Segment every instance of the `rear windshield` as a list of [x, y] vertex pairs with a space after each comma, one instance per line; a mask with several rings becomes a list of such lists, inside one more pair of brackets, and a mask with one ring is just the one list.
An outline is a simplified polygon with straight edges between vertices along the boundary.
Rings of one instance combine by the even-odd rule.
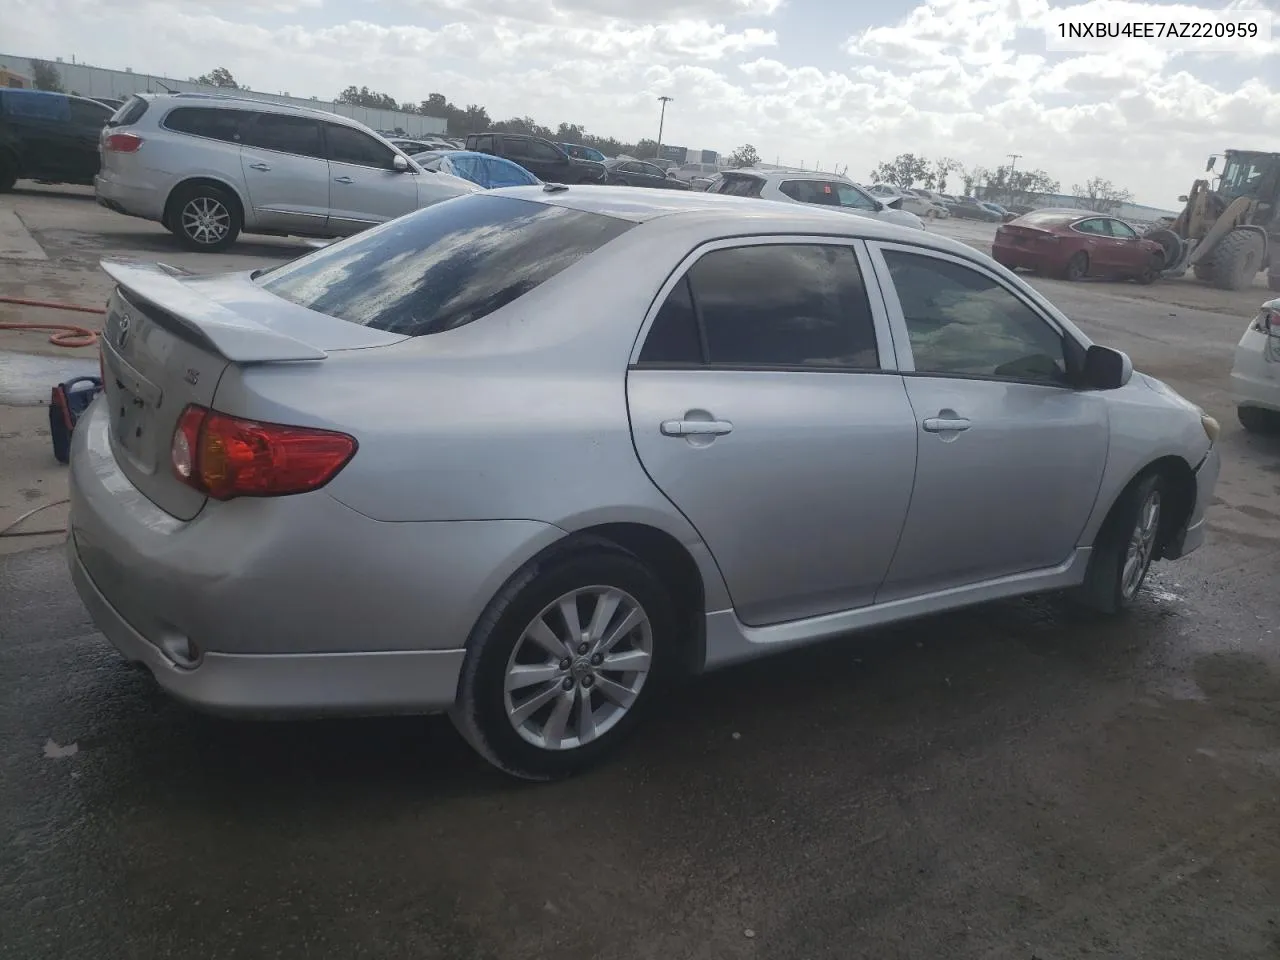
[[1058, 211], [1034, 211], [1021, 216], [1019, 222], [1034, 225], [1051, 225], [1068, 223], [1080, 218], [1083, 214], [1069, 214]]
[[759, 197], [764, 181], [760, 178], [749, 176], [739, 176], [726, 175], [723, 179], [716, 192], [722, 194], [749, 197]]
[[139, 97], [133, 96], [126, 100], [115, 112], [106, 123], [107, 127], [116, 127], [124, 125], [131, 125], [137, 123], [149, 107], [147, 101]]
[[260, 284], [271, 293], [318, 312], [388, 332], [418, 336], [454, 329], [481, 318], [521, 297], [630, 229], [635, 224], [620, 219], [515, 198], [478, 194], [442, 202], [309, 254], [261, 276]]

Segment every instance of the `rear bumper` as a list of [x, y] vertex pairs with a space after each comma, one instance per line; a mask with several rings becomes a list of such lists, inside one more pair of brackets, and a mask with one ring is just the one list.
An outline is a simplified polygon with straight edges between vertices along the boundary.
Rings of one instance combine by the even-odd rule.
[[[213, 711], [236, 713], [340, 713], [436, 712], [452, 705], [467, 637], [487, 604], [516, 568], [564, 533], [552, 525], [520, 520], [423, 523], [378, 523], [337, 502], [323, 491], [292, 497], [209, 502], [193, 520], [183, 522], [159, 509], [134, 486], [115, 460], [108, 431], [109, 412], [100, 397], [82, 416], [73, 435], [70, 469], [69, 563], [76, 586], [95, 622], [127, 658], [145, 664], [174, 696]], [[187, 661], [191, 644], [199, 651]]]
[[115, 174], [105, 171], [96, 176], [94, 181], [95, 195], [99, 204], [119, 213], [151, 220], [159, 222], [163, 219], [163, 210], [167, 194], [151, 185], [137, 186], [121, 181]]
[[355, 714], [427, 713], [445, 711], [453, 704], [466, 649], [313, 654], [204, 654], [192, 665], [183, 665], [132, 627], [95, 584], [81, 560], [73, 535], [67, 536], [68, 559], [73, 582], [95, 624], [127, 660], [144, 665], [167, 692], [187, 704], [216, 714], [273, 716]]
[[1028, 269], [1047, 274], [1057, 272], [1065, 266], [1055, 257], [1046, 252], [1038, 252], [1022, 246], [1005, 243], [993, 243], [991, 257], [1007, 267]]
[[1237, 347], [1230, 378], [1233, 398], [1238, 406], [1256, 407], [1280, 413], [1280, 359], [1267, 359], [1269, 355], [1280, 358], [1280, 339], [1274, 344], [1269, 343], [1270, 339], [1266, 334], [1251, 327], [1242, 338]]

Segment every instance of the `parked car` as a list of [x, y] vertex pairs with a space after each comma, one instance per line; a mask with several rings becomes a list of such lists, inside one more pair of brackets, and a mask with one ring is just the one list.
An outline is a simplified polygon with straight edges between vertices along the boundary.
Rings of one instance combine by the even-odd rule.
[[942, 195], [922, 188], [913, 188], [905, 192], [928, 204], [923, 214], [918, 214], [928, 219], [947, 219], [950, 215], [950, 209]]
[[723, 178], [723, 174], [718, 172], [710, 175], [696, 175], [692, 177], [688, 181], [692, 190], [706, 192], [715, 192], [712, 188], [719, 184]]
[[836, 175], [775, 171], [733, 170], [723, 172], [720, 181], [706, 192], [831, 207], [842, 211], [883, 220], [918, 229], [924, 229], [923, 221], [915, 215], [897, 208], [900, 198], [876, 199], [851, 182]]
[[690, 190], [690, 183], [668, 174], [659, 167], [645, 161], [613, 159], [605, 161], [606, 182], [615, 185], [683, 190]]
[[451, 150], [423, 152], [411, 158], [426, 170], [450, 174], [470, 181], [486, 189], [514, 186], [538, 185], [542, 182], [528, 170], [518, 164], [504, 158], [476, 152]]
[[437, 140], [408, 139], [399, 137], [386, 137], [387, 141], [398, 150], [409, 156], [430, 150], [449, 149], [449, 145]]
[[950, 207], [952, 216], [959, 218], [976, 220], [996, 223], [1003, 222], [1003, 215], [985, 205], [983, 201], [972, 197], [959, 197]]
[[1163, 248], [1156, 241], [1143, 239], [1123, 221], [1079, 210], [1071, 211], [1044, 210], [1025, 215], [997, 228], [991, 257], [1012, 270], [1021, 267], [1043, 274], [1077, 281], [1089, 275], [1129, 279], [1148, 285], [1157, 278], [1163, 262]]
[[1133, 605], [1153, 560], [1178, 558], [1200, 546], [1219, 468], [1216, 422], [1160, 382], [1134, 372], [1126, 355], [1093, 342], [1036, 290], [973, 249], [943, 237], [815, 207], [701, 194], [549, 185], [480, 193], [419, 211], [263, 272], [193, 277], [138, 263], [105, 262], [114, 282], [101, 343], [107, 385], [72, 434], [68, 552], [73, 581], [96, 623], [127, 658], [144, 664], [175, 697], [209, 710], [245, 714], [446, 712], [481, 755], [514, 776], [549, 780], [603, 759], [661, 700], [670, 680], [866, 628], [1008, 596], [1065, 590], [1104, 613]]
[[113, 112], [110, 108], [92, 99], [58, 93], [3, 87], [0, 91], [0, 193], [12, 190], [17, 180], [27, 179], [50, 183], [92, 184], [99, 169], [99, 134]]
[[606, 177], [605, 166], [597, 161], [573, 158], [556, 144], [542, 138], [525, 135], [487, 133], [468, 135], [465, 142], [465, 150], [500, 156], [517, 163], [544, 181], [564, 184], [603, 183]]
[[997, 203], [986, 201], [981, 201], [982, 206], [999, 216], [1002, 222], [1009, 222], [1017, 218], [1019, 215], [1014, 213]]
[[586, 160], [604, 164], [608, 158], [600, 151], [594, 148], [583, 145], [566, 143], [559, 144], [572, 159]]
[[1236, 349], [1231, 376], [1232, 389], [1239, 419], [1243, 427], [1250, 432], [1280, 434], [1280, 299], [1274, 299], [1264, 304], [1258, 314], [1249, 324]]
[[228, 248], [241, 233], [330, 237], [349, 235], [436, 202], [480, 190], [474, 183], [447, 174], [425, 172], [381, 137], [356, 121], [327, 112], [240, 97], [182, 94], [135, 95], [111, 117], [101, 135], [103, 167], [94, 184], [99, 203], [120, 213], [160, 222], [191, 250], [214, 251]]

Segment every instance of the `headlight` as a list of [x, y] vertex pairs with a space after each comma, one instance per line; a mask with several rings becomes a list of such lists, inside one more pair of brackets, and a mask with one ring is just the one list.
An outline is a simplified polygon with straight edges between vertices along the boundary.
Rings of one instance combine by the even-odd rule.
[[1201, 414], [1201, 420], [1202, 426], [1211, 444], [1216, 443], [1220, 433], [1220, 424], [1216, 419], [1206, 414]]

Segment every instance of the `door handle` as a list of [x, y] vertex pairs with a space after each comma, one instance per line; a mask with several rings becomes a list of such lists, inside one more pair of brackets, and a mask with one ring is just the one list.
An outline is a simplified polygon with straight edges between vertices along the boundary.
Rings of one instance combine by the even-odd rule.
[[730, 433], [733, 427], [729, 421], [713, 420], [708, 421], [696, 420], [669, 420], [663, 422], [660, 427], [662, 435], [676, 437], [701, 436], [718, 436]]
[[354, 182], [352, 178], [348, 176], [343, 176], [334, 178], [334, 182], [346, 184], [349, 184]]
[[266, 172], [271, 170], [271, 168], [268, 164], [261, 162], [256, 162], [249, 165], [251, 169]]
[[931, 433], [960, 432], [969, 429], [971, 425], [971, 420], [964, 418], [943, 418], [936, 417], [925, 419], [922, 424], [924, 430]]

